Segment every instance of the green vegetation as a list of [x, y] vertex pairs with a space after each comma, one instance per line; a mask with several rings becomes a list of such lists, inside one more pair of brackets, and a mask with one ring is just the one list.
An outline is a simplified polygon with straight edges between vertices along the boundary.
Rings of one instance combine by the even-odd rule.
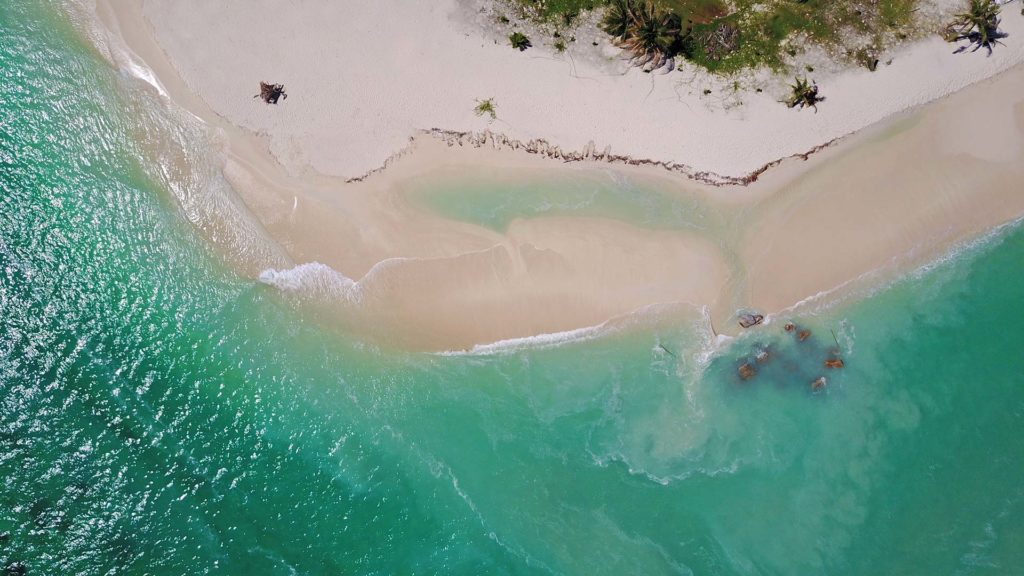
[[514, 0], [517, 4], [527, 11], [537, 20], [570, 26], [578, 15], [583, 12], [595, 9], [605, 4], [606, 0]]
[[837, 58], [855, 62], [873, 70], [882, 50], [916, 33], [912, 17], [919, 0], [514, 0], [531, 18], [561, 27], [582, 11], [598, 8], [605, 9], [601, 27], [634, 55], [634, 62], [648, 67], [659, 60], [680, 56], [711, 71], [725, 73], [760, 66], [782, 71], [790, 59], [809, 48], [817, 47]]
[[613, 0], [605, 11], [600, 27], [615, 39], [616, 43], [633, 54], [633, 60], [636, 64], [658, 68], [664, 65], [679, 52], [683, 42], [684, 34], [681, 18], [665, 5], [653, 0]]
[[496, 105], [493, 101], [493, 98], [489, 98], [484, 100], [477, 100], [477, 105], [474, 109], [475, 114], [478, 116], [488, 115], [492, 121], [496, 119]]
[[512, 47], [520, 51], [524, 51], [532, 46], [532, 44], [528, 37], [520, 32], [516, 31], [509, 36], [509, 40]]
[[801, 108], [808, 107], [812, 108], [817, 112], [816, 104], [824, 100], [824, 97], [820, 96], [817, 85], [813, 82], [809, 83], [806, 78], [795, 78], [795, 83], [791, 85], [791, 95], [785, 102], [789, 108], [793, 108], [797, 107]]
[[967, 10], [956, 15], [952, 23], [947, 27], [945, 35], [946, 39], [951, 42], [967, 41], [969, 45], [960, 48], [956, 52], [961, 52], [971, 45], [975, 45], [972, 52], [984, 47], [991, 53], [993, 45], [999, 43], [999, 39], [1006, 35], [998, 31], [1000, 6], [993, 0], [969, 0]]

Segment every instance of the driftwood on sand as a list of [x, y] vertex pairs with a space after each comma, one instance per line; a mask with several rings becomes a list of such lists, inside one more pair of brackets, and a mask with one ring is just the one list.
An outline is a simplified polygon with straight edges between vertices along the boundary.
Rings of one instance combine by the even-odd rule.
[[260, 81], [260, 93], [252, 97], [255, 98], [259, 98], [268, 104], [277, 104], [279, 99], [286, 99], [288, 95], [285, 92], [284, 84], [274, 84]]

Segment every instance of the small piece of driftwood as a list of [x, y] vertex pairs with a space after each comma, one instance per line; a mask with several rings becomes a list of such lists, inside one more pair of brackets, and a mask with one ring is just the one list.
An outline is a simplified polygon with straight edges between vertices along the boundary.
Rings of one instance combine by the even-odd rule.
[[286, 99], [288, 95], [285, 92], [284, 84], [275, 84], [260, 81], [260, 93], [252, 97], [255, 98], [259, 98], [268, 104], [277, 104], [279, 99]]

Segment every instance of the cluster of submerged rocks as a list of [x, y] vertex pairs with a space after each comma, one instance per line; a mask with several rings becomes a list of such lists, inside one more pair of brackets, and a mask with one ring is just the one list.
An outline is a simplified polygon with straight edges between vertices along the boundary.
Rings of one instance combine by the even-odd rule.
[[[774, 360], [777, 353], [769, 346], [758, 346], [753, 352], [753, 358], [743, 359], [737, 368], [737, 373], [741, 381], [746, 382], [756, 377], [762, 366]], [[822, 368], [832, 370], [844, 368], [845, 364], [843, 360], [837, 343], [836, 347], [825, 349], [823, 356]], [[783, 329], [785, 333], [791, 334], [797, 345], [802, 345], [809, 340], [812, 334], [810, 330], [798, 326], [792, 322], [787, 322]], [[828, 379], [823, 373], [812, 376], [802, 375], [801, 377], [809, 380], [809, 387], [812, 392], [821, 392], [827, 385]], [[739, 318], [740, 325], [745, 329], [763, 323], [763, 316], [755, 314], [742, 314]], [[808, 346], [806, 352], [809, 354], [822, 355], [822, 350], [820, 346]], [[790, 367], [790, 371], [799, 372], [798, 364], [791, 360], [784, 363]]]

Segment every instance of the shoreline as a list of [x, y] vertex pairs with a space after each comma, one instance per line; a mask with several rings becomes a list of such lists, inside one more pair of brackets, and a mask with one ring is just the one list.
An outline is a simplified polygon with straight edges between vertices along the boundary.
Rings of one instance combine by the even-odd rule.
[[[488, 131], [512, 142], [542, 141], [568, 154], [593, 148], [619, 157], [678, 166], [700, 179], [739, 181], [782, 159], [799, 155], [860, 130], [894, 114], [934, 100], [1024, 62], [1024, 43], [1009, 41], [988, 56], [982, 52], [953, 55], [954, 47], [936, 36], [909, 43], [886, 55], [893, 62], [872, 72], [856, 68], [807, 74], [818, 82], [827, 98], [817, 112], [790, 110], [780, 103], [789, 77], [773, 76], [756, 90], [729, 86], [739, 77], [713, 79], [697, 73], [644, 74], [612, 56], [601, 63], [573, 57], [573, 74], [565, 69], [574, 50], [608, 50], [610, 46], [578, 46], [561, 56], [542, 46], [520, 53], [496, 43], [457, 0], [443, 0], [425, 7], [389, 6], [331, 8], [329, 4], [296, 5], [282, 11], [280, 4], [258, 0], [235, 11], [231, 0], [214, 4], [190, 1], [164, 3], [141, 0], [117, 3], [101, 0], [98, 7], [123, 24], [128, 45], [153, 44], [145, 50], [136, 50], [161, 79], [171, 76], [212, 114], [261, 137], [273, 157], [292, 175], [319, 174], [353, 180], [373, 172], [408, 145], [409, 137], [436, 129], [452, 133], [481, 134]], [[250, 97], [257, 79], [283, 81], [292, 97], [278, 106], [264, 107]], [[1002, 28], [1013, 38], [1024, 35], [1024, 18], [1012, 3], [1003, 11]], [[497, 121], [474, 115], [472, 108], [479, 98], [495, 98]], [[372, 54], [396, 66], [390, 69], [356, 54]], [[397, 43], [378, 37], [389, 35], [405, 39]], [[180, 101], [182, 90], [170, 90], [171, 97]], [[346, 29], [345, 39], [328, 31]], [[393, 16], [377, 21], [384, 11]]]
[[[228, 121], [189, 89], [147, 29], [140, 4], [99, 1], [95, 9], [107, 36], [99, 48], [115, 66], [136, 75], [143, 62], [151, 71], [155, 95], [185, 109], [217, 133], [225, 179], [285, 260], [243, 263], [238, 269], [254, 279], [267, 271], [312, 270], [313, 262], [324, 268], [308, 279], [293, 279], [303, 301], [330, 282], [358, 290], [360, 299], [329, 297], [313, 305], [318, 317], [387, 345], [434, 351], [468, 350], [478, 345], [593, 327], [651, 306], [683, 303], [707, 310], [708, 319], [729, 335], [740, 332], [731, 320], [739, 308], [755, 308], [768, 315], [788, 309], [812, 294], [826, 293], [872, 272], [890, 278], [1024, 213], [1024, 200], [1013, 195], [1013, 183], [1024, 179], [1024, 96], [1024, 66], [930, 104], [887, 117], [808, 156], [778, 160], [753, 183], [709, 183], [649, 165], [551, 161], [551, 149], [535, 146], [535, 153], [495, 148], [495, 138], [459, 138], [461, 145], [422, 135], [411, 139], [369, 178], [356, 181], [281, 165], [269, 138]], [[514, 220], [507, 231], [493, 231], [422, 209], [412, 200], [425, 180], [442, 186], [468, 177], [491, 183], [498, 174], [510, 181], [566, 175], [585, 182], [622, 178], [706, 208], [719, 230], [652, 230], [615, 219], [568, 215]], [[986, 117], [992, 149], [984, 152], [946, 141], [958, 139], [956, 130], [975, 126], [978, 113]], [[935, 183], [917, 172], [946, 171], [952, 166], [966, 175], [958, 185], [937, 193], [928, 188]]]

